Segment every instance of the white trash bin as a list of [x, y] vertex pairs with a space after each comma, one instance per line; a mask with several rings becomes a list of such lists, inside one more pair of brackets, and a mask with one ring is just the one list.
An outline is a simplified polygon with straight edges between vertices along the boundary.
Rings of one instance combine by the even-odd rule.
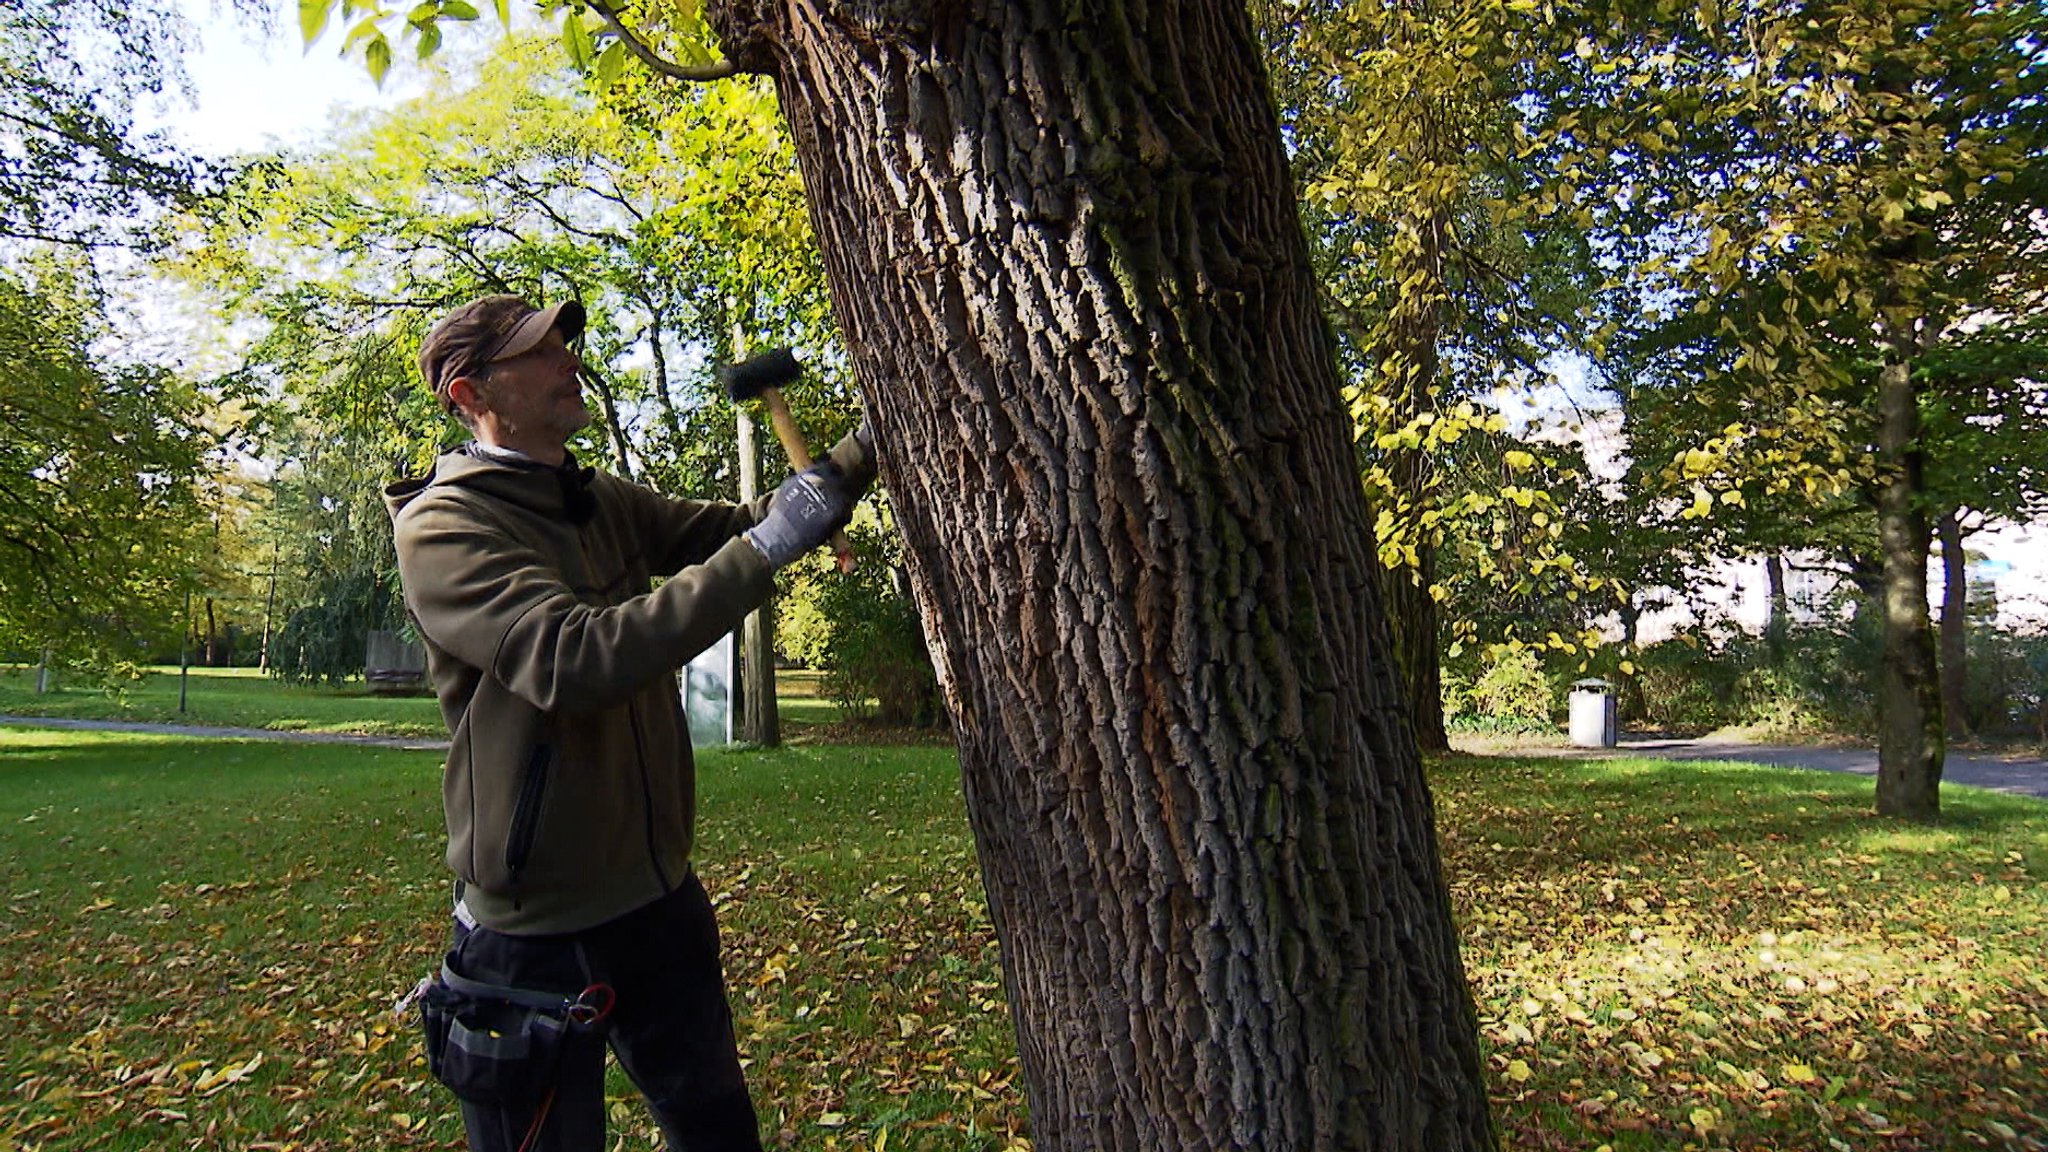
[[1578, 747], [1609, 748], [1618, 744], [1618, 729], [1614, 686], [1603, 679], [1589, 678], [1576, 681], [1571, 687], [1568, 704], [1568, 731], [1571, 744]]

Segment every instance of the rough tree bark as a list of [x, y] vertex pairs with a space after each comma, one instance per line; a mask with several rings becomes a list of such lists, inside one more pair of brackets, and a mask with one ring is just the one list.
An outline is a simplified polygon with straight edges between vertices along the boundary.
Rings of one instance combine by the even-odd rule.
[[733, 0], [710, 9], [729, 57], [776, 79], [805, 180], [837, 313], [873, 420], [918, 602], [958, 739], [964, 787], [1016, 1027], [1036, 1149], [1237, 1149], [1468, 1149], [1493, 1147], [1475, 1032], [1426, 790], [1402, 705], [1378, 594], [1372, 534], [1256, 44], [1240, 4], [852, 3]]
[[1947, 737], [1951, 740], [1966, 740], [1970, 734], [1964, 696], [1967, 679], [1967, 622], [1968, 600], [1967, 567], [1960, 516], [1955, 508], [1945, 510], [1936, 520], [1937, 536], [1941, 544], [1944, 581], [1939, 628], [1939, 657], [1942, 706]]
[[1876, 497], [1883, 578], [1882, 650], [1879, 704], [1880, 744], [1876, 804], [1878, 813], [1928, 821], [1937, 817], [1945, 748], [1939, 680], [1927, 599], [1927, 566], [1930, 538], [1924, 507], [1917, 398], [1908, 363], [1895, 361], [1881, 368], [1878, 387], [1880, 477]]
[[[1384, 465], [1415, 532], [1416, 564], [1391, 567], [1381, 582], [1401, 682], [1418, 747], [1425, 752], [1450, 749], [1442, 705], [1439, 608], [1431, 590], [1436, 580], [1437, 552], [1433, 530], [1422, 526], [1421, 517], [1433, 504], [1433, 463], [1427, 450], [1397, 447], [1387, 453]], [[1400, 266], [1401, 282], [1417, 286], [1406, 292], [1390, 318], [1383, 360], [1396, 366], [1394, 423], [1401, 426], [1435, 410], [1435, 390], [1441, 365], [1438, 351], [1444, 298], [1444, 250], [1450, 222], [1441, 207], [1416, 220], [1417, 241]]]

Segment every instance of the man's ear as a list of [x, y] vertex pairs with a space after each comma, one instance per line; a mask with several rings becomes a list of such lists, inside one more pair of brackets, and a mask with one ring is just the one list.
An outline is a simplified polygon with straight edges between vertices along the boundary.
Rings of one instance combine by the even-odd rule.
[[484, 392], [481, 381], [474, 377], [465, 375], [454, 378], [448, 385], [449, 397], [456, 410], [473, 416], [480, 413], [485, 407]]

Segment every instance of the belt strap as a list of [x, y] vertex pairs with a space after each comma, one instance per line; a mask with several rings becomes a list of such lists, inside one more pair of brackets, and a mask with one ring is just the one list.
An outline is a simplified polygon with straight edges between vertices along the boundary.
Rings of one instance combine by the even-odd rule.
[[581, 994], [551, 993], [486, 983], [458, 975], [444, 960], [440, 972], [440, 982], [455, 992], [475, 998], [497, 1000], [522, 1006], [564, 1013], [581, 1000]]

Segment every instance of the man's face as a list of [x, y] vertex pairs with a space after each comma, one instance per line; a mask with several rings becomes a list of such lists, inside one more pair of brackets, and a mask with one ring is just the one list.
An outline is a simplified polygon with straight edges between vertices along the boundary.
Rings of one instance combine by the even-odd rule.
[[577, 357], [568, 349], [559, 330], [550, 330], [538, 345], [517, 356], [492, 363], [477, 384], [484, 410], [479, 419], [493, 421], [497, 442], [509, 447], [562, 447], [575, 432], [588, 425], [592, 418], [581, 392]]

